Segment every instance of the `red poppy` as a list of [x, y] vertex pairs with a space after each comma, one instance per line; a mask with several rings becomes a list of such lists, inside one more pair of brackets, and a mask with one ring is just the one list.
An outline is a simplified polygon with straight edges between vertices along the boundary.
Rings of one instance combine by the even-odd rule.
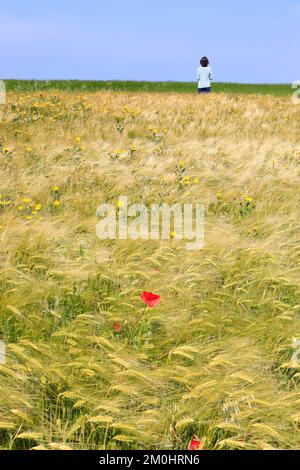
[[115, 322], [113, 325], [114, 331], [120, 332], [122, 330], [122, 326], [121, 323]]
[[141, 297], [141, 300], [149, 307], [154, 307], [158, 304], [160, 300], [160, 296], [152, 293], [147, 292], [143, 292], [140, 297]]
[[200, 450], [202, 444], [200, 440], [197, 436], [194, 435], [190, 441], [188, 446], [188, 450], [193, 451]]

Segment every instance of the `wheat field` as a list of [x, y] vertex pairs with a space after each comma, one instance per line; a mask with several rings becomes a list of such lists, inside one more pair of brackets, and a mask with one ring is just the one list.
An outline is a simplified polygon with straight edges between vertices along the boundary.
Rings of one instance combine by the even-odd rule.
[[[0, 366], [0, 449], [186, 449], [192, 436], [199, 436], [204, 450], [248, 449], [300, 449], [300, 392], [299, 387], [300, 367], [296, 360], [293, 342], [299, 338], [300, 286], [300, 186], [300, 109], [287, 97], [220, 94], [202, 97], [176, 94], [48, 91], [27, 93], [9, 92], [0, 124], [0, 331], [7, 350], [6, 363]], [[187, 252], [180, 241], [113, 240], [101, 241], [96, 237], [97, 207], [104, 202], [116, 205], [120, 195], [126, 195], [131, 202], [155, 203], [200, 202], [205, 205], [205, 245], [201, 251]], [[139, 296], [145, 290], [161, 296], [160, 303], [153, 309], [145, 308]]]

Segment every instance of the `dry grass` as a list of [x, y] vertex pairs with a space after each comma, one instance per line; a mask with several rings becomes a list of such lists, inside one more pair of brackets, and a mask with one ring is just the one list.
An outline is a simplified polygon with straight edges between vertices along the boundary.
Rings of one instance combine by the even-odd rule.
[[[185, 449], [192, 434], [200, 435], [207, 449], [295, 449], [300, 447], [299, 420], [300, 416], [299, 367], [292, 363], [292, 339], [299, 336], [300, 287], [299, 246], [300, 188], [299, 107], [293, 106], [289, 99], [263, 96], [221, 95], [202, 98], [195, 96], [140, 94], [47, 92], [26, 94], [10, 93], [0, 129], [1, 144], [0, 151], [0, 236], [0, 325], [8, 350], [7, 364], [0, 367], [0, 446], [9, 449], [94, 449]], [[131, 241], [98, 241], [95, 231], [97, 206], [103, 202], [115, 203], [120, 195], [127, 195], [132, 202], [204, 202], [206, 209], [206, 241], [203, 251], [187, 253], [179, 242]], [[144, 289], [161, 295], [161, 303], [139, 321], [144, 308], [138, 296]], [[122, 332], [114, 331], [113, 322], [122, 323]]]

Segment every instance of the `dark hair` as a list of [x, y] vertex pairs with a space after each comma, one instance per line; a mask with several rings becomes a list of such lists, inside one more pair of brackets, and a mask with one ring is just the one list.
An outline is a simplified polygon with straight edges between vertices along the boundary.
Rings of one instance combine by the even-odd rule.
[[200, 63], [202, 66], [203, 67], [208, 67], [209, 63], [209, 61], [207, 57], [205, 56], [201, 58]]

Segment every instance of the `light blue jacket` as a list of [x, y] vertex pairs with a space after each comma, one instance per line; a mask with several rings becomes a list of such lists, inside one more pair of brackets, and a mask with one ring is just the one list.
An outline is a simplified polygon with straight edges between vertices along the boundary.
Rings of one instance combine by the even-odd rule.
[[207, 88], [211, 87], [211, 81], [213, 80], [213, 76], [211, 67], [207, 66], [209, 67], [198, 67], [197, 72], [198, 89], [199, 88]]

